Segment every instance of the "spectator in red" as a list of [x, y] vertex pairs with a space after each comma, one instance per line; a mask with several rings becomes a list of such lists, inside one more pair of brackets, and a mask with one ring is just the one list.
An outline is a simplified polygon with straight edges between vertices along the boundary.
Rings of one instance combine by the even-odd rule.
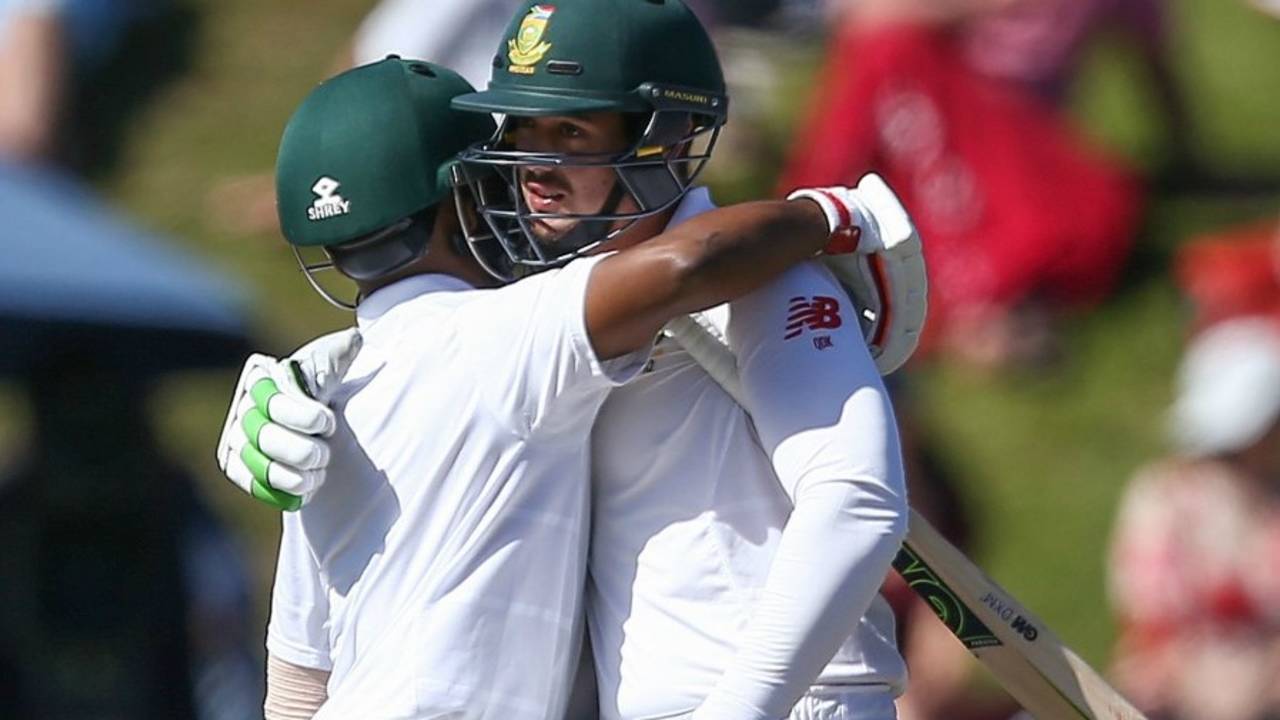
[[832, 44], [809, 115], [797, 136], [780, 188], [846, 181], [872, 169], [883, 174], [902, 196], [924, 235], [931, 276], [931, 315], [926, 346], [942, 346], [980, 364], [994, 365], [1040, 356], [1051, 346], [1048, 307], [1087, 306], [1100, 300], [1112, 287], [1127, 254], [1140, 216], [1140, 184], [1125, 165], [1088, 144], [1065, 120], [1058, 104], [1079, 63], [1086, 40], [1109, 20], [1122, 19], [1155, 70], [1156, 85], [1170, 110], [1170, 128], [1179, 144], [1185, 133], [1173, 84], [1163, 62], [1164, 23], [1159, 0], [862, 0], [852, 4]]
[[1205, 720], [1259, 720], [1280, 716], [1280, 566], [1280, 327], [1271, 317], [1234, 318], [1207, 329], [1194, 339], [1180, 368], [1177, 396], [1169, 419], [1176, 455], [1140, 470], [1125, 491], [1114, 532], [1110, 563], [1110, 581], [1113, 605], [1122, 629], [1115, 655], [1114, 676], [1121, 690], [1153, 717]]
[[1175, 259], [1174, 274], [1180, 289], [1192, 302], [1194, 315], [1193, 326], [1200, 329], [1229, 318], [1247, 315], [1269, 315], [1280, 320], [1280, 233], [1274, 220], [1262, 222], [1200, 237], [1180, 248]]

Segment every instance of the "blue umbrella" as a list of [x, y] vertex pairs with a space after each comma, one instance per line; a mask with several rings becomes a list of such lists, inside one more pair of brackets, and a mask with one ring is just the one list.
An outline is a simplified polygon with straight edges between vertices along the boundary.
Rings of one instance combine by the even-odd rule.
[[25, 373], [55, 352], [91, 353], [124, 369], [145, 373], [228, 365], [237, 362], [248, 347], [243, 297], [236, 287], [167, 244], [124, 221], [76, 181], [57, 173], [0, 162], [0, 374]]

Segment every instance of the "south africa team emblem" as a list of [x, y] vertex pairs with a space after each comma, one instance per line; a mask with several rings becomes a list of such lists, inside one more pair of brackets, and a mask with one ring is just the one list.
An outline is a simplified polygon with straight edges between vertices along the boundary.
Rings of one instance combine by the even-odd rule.
[[552, 47], [551, 43], [542, 40], [550, 18], [556, 9], [554, 5], [534, 5], [522, 21], [515, 38], [508, 40], [508, 56], [512, 64], [508, 69], [511, 73], [526, 74], [534, 74], [534, 67]]

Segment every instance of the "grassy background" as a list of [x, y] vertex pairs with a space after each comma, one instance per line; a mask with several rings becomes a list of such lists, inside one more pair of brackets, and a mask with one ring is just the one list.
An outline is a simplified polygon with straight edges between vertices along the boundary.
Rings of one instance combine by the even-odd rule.
[[[1161, 450], [1159, 421], [1183, 332], [1183, 311], [1164, 271], [1172, 250], [1197, 232], [1276, 213], [1277, 198], [1212, 198], [1156, 195], [1130, 278], [1118, 296], [1099, 312], [1072, 322], [1067, 335], [1068, 359], [1045, 374], [981, 375], [946, 366], [923, 369], [914, 378], [918, 411], [962, 479], [980, 538], [979, 558], [988, 570], [1093, 662], [1104, 663], [1114, 633], [1105, 604], [1102, 560], [1116, 497], [1132, 469]], [[213, 192], [238, 177], [269, 171], [280, 131], [290, 111], [315, 82], [326, 75], [371, 0], [332, 0], [328, 2], [225, 0], [189, 6], [187, 66], [124, 124], [117, 161], [95, 179], [105, 193], [147, 227], [168, 234], [209, 263], [241, 279], [254, 295], [253, 317], [262, 350], [281, 352], [348, 320], [306, 289], [282, 241], [274, 234], [237, 231], [244, 207], [235, 196]], [[1280, 171], [1280, 24], [1223, 0], [1178, 1], [1175, 70], [1188, 98], [1199, 160], [1222, 173]], [[156, 397], [156, 416], [168, 448], [199, 475], [209, 497], [257, 552], [253, 560], [264, 612], [278, 518], [223, 487], [211, 455], [234, 375], [229, 372], [167, 379]], [[1159, 162], [1163, 127], [1131, 54], [1105, 44], [1093, 56], [1074, 103], [1081, 122], [1099, 140], [1149, 166]], [[766, 53], [782, 84], [776, 100], [758, 109], [766, 145], [756, 157], [721, 157], [717, 184], [723, 200], [767, 191], [783, 141], [808, 90], [808, 72], [821, 47], [784, 44]], [[22, 441], [22, 407], [10, 387], [0, 392], [0, 451]]]

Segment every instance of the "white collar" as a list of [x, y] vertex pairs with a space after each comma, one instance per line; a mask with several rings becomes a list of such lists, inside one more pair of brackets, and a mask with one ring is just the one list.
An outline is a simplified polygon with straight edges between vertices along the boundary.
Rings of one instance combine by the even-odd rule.
[[468, 282], [454, 276], [435, 273], [408, 276], [376, 290], [358, 304], [356, 311], [358, 327], [364, 328], [378, 319], [394, 306], [418, 296], [430, 293], [459, 291], [474, 289]]
[[698, 186], [689, 190], [682, 199], [666, 228], [668, 230], [672, 229], [692, 218], [716, 208], [709, 191], [705, 186]]

